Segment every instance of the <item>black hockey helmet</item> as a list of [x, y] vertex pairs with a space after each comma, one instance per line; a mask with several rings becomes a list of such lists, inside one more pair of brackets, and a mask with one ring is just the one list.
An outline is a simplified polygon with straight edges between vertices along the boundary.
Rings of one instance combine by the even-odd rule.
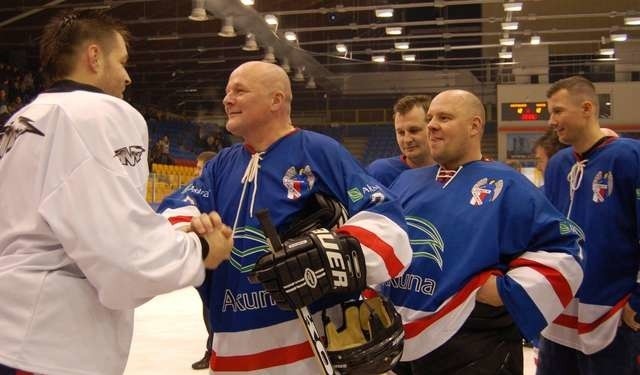
[[339, 375], [353, 375], [364, 374], [368, 375], [385, 373], [393, 368], [399, 360], [403, 351], [404, 332], [401, 318], [390, 302], [380, 296], [343, 304], [343, 326], [338, 330], [333, 322], [325, 316], [325, 332], [327, 339], [327, 351], [333, 367]]
[[282, 241], [302, 235], [312, 230], [321, 228], [330, 229], [334, 229], [344, 224], [348, 217], [348, 213], [340, 201], [327, 195], [320, 193], [316, 193], [309, 198], [305, 207], [300, 211], [290, 216], [281, 228], [280, 235]]

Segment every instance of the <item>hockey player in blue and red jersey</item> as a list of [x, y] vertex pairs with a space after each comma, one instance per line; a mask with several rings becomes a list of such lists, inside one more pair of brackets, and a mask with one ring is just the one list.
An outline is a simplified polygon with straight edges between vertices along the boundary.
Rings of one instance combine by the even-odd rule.
[[397, 143], [401, 151], [401, 155], [375, 160], [367, 166], [366, 171], [387, 187], [405, 170], [427, 166], [433, 164], [428, 144], [426, 113], [428, 109], [430, 98], [423, 95], [408, 95], [399, 99], [394, 106], [394, 126]]
[[404, 275], [382, 285], [381, 293], [389, 296], [403, 318], [405, 329], [405, 350], [398, 373], [425, 374], [523, 374], [522, 335], [529, 339], [537, 338], [541, 330], [557, 317], [572, 299], [582, 280], [582, 269], [577, 259], [579, 228], [563, 217], [547, 200], [542, 193], [521, 174], [501, 163], [482, 160], [481, 141], [485, 120], [484, 107], [478, 98], [470, 92], [459, 90], [443, 91], [433, 99], [428, 111], [429, 146], [437, 165], [403, 172], [390, 188], [398, 197], [406, 213], [414, 259]]
[[[177, 226], [200, 212], [208, 212], [214, 208], [225, 222], [233, 223], [234, 247], [230, 260], [224, 263], [214, 272], [209, 272], [199, 292], [209, 309], [214, 336], [210, 368], [217, 374], [241, 373], [246, 374], [309, 374], [319, 372], [303, 328], [293, 312], [281, 310], [305, 306], [319, 298], [311, 284], [324, 288], [329, 278], [320, 275], [341, 274], [340, 282], [331, 285], [331, 290], [357, 294], [364, 284], [375, 285], [400, 275], [410, 262], [411, 252], [403, 216], [399, 204], [387, 190], [365, 172], [343, 147], [329, 137], [295, 128], [290, 118], [292, 96], [290, 82], [286, 73], [276, 65], [259, 62], [248, 62], [240, 66], [230, 74], [223, 103], [228, 117], [227, 129], [233, 134], [243, 138], [244, 142], [223, 150], [206, 165], [202, 175], [185, 188], [169, 196], [158, 209]], [[278, 259], [284, 265], [297, 263], [302, 264], [309, 259], [323, 259], [322, 264], [307, 264], [308, 269], [295, 267], [291, 272], [307, 271], [318, 275], [317, 280], [281, 291], [281, 299], [273, 300], [261, 284], [250, 284], [248, 277], [259, 258], [270, 252], [256, 215], [259, 209], [268, 208], [273, 222], [281, 233], [286, 232], [288, 223], [318, 192], [338, 200], [348, 211], [350, 219], [336, 231], [328, 232], [335, 250], [329, 263], [325, 243], [313, 234], [300, 234], [284, 244], [285, 250]], [[297, 252], [301, 244], [306, 244], [304, 251]], [[343, 269], [338, 270], [330, 266], [342, 265]]]
[[640, 290], [636, 281], [640, 265], [640, 142], [630, 139], [607, 136], [599, 126], [598, 101], [594, 85], [584, 77], [574, 76], [556, 82], [548, 90], [549, 125], [557, 132], [560, 141], [573, 147], [559, 151], [549, 162], [545, 174], [545, 193], [554, 205], [564, 214], [583, 229], [586, 237], [582, 252], [585, 276], [578, 293], [566, 309], [542, 334], [538, 374], [638, 374], [639, 323], [634, 319], [640, 308]]

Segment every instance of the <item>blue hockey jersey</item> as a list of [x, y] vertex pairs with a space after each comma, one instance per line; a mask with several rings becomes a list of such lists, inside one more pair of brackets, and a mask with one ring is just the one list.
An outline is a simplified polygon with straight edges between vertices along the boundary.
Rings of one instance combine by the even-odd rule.
[[402, 172], [410, 168], [406, 161], [406, 158], [402, 155], [392, 157], [379, 159], [377, 159], [370, 163], [366, 168], [367, 172], [374, 177], [385, 186], [389, 187]]
[[402, 276], [384, 284], [380, 292], [389, 296], [402, 316], [405, 327], [405, 349], [402, 360], [411, 361], [426, 355], [448, 341], [462, 326], [475, 306], [475, 294], [492, 273], [497, 275], [498, 292], [507, 310], [526, 338], [535, 339], [544, 327], [563, 311], [579, 287], [582, 277], [582, 271], [576, 256], [578, 249], [578, 228], [563, 217], [525, 177], [501, 163], [486, 161], [474, 161], [461, 166], [455, 175], [446, 184], [437, 180], [439, 165], [414, 169], [402, 173], [391, 187], [392, 192], [398, 195], [405, 212], [413, 254], [412, 264]]
[[[622, 307], [629, 301], [633, 309], [640, 312], [640, 296], [636, 280], [640, 266], [640, 141], [622, 138], [609, 138], [581, 158], [573, 152], [573, 147], [558, 152], [550, 161], [545, 172], [545, 193], [555, 206], [583, 229], [586, 237], [582, 253], [585, 277], [576, 297], [560, 317], [542, 333], [550, 340], [590, 355], [606, 347], [614, 338], [621, 320]], [[570, 180], [574, 182], [575, 192], [571, 193]]]
[[265, 237], [253, 212], [268, 207], [273, 223], [280, 229], [290, 216], [301, 210], [314, 193], [321, 192], [336, 198], [348, 209], [351, 218], [338, 230], [355, 236], [361, 242], [367, 266], [367, 282], [371, 285], [379, 284], [401, 274], [411, 260], [411, 251], [400, 205], [388, 191], [364, 171], [348, 152], [334, 140], [319, 134], [302, 130], [296, 130], [274, 143], [263, 153], [255, 153], [248, 146], [238, 144], [223, 150], [212, 160], [207, 163], [202, 176], [183, 189], [174, 193], [163, 202], [159, 208], [177, 226], [199, 212], [217, 211], [225, 223], [234, 226], [234, 248], [230, 259], [208, 274], [200, 292], [210, 311], [211, 326], [215, 332], [211, 368], [216, 374], [229, 373], [252, 373], [304, 374], [317, 372], [317, 366], [303, 329], [294, 312], [281, 311], [259, 284], [250, 284], [247, 278], [257, 259], [268, 251]]

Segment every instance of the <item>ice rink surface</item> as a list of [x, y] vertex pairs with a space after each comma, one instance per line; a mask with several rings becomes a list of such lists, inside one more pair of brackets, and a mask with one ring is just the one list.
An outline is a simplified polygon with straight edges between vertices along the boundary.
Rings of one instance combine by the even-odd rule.
[[[178, 291], [157, 297], [137, 309], [135, 316], [134, 334], [129, 361], [124, 375], [191, 375], [195, 374], [208, 375], [208, 370], [191, 370], [191, 364], [201, 358], [205, 350], [206, 334], [204, 325], [202, 321], [202, 309], [200, 299], [194, 288], [187, 288]], [[533, 362], [531, 349], [525, 348], [525, 375], [535, 375], [535, 368]]]

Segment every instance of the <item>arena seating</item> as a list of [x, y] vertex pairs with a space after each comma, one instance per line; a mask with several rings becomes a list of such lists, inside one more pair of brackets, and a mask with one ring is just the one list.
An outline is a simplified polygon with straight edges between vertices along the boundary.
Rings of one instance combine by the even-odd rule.
[[192, 166], [180, 165], [153, 164], [151, 170], [147, 186], [146, 200], [150, 203], [159, 203], [168, 195], [177, 189], [188, 184], [191, 180], [197, 176], [196, 168]]

